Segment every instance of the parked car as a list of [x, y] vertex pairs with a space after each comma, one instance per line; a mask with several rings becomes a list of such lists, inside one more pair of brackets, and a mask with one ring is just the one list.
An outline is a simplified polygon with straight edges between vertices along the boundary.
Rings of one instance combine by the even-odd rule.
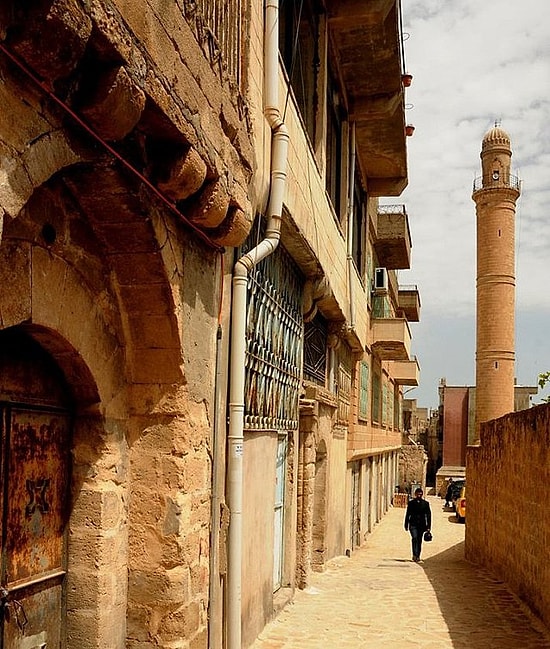
[[465, 486], [466, 482], [464, 478], [453, 481], [451, 488], [451, 499], [452, 507], [455, 508], [456, 506], [456, 502], [460, 496], [462, 490]]
[[455, 502], [455, 507], [456, 517], [458, 522], [465, 522], [466, 514], [466, 488], [467, 487], [463, 486], [458, 497]]

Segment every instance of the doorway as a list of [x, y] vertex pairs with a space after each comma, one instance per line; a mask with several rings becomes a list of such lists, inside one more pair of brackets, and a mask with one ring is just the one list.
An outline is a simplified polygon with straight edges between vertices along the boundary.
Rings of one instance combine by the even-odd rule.
[[66, 538], [69, 509], [68, 499], [70, 472], [71, 415], [67, 388], [61, 372], [53, 360], [32, 338], [21, 331], [6, 330], [0, 333], [0, 525], [2, 558], [0, 568], [0, 649], [58, 649], [64, 646], [64, 594], [67, 563]]

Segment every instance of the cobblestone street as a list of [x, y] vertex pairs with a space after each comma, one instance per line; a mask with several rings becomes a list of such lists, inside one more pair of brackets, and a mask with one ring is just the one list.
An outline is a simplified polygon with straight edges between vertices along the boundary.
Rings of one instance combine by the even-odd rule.
[[267, 626], [253, 645], [253, 649], [410, 649], [418, 647], [424, 649], [550, 649], [550, 634], [527, 610], [503, 583], [463, 559], [465, 526], [456, 522], [454, 513], [442, 509], [443, 501], [435, 497], [428, 497], [432, 509], [434, 541], [423, 545], [422, 564], [411, 562], [410, 537], [403, 529], [404, 509], [392, 508], [376, 528], [366, 544], [349, 558], [341, 557], [334, 559], [324, 573], [314, 575], [307, 590], [297, 592], [295, 600], [271, 623]]

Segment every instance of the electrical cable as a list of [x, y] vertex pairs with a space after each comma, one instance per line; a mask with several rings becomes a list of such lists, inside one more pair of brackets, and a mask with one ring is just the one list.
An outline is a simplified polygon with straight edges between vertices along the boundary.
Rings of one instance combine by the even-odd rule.
[[53, 93], [48, 87], [46, 83], [41, 81], [37, 75], [25, 64], [6, 48], [3, 43], [0, 43], [0, 50], [29, 78], [75, 121], [82, 128], [98, 142], [128, 170], [132, 173], [152, 191], [169, 209], [173, 213], [179, 218], [204, 242], [211, 248], [220, 253], [224, 253], [224, 248], [210, 239], [207, 235], [190, 221], [177, 209], [176, 205], [167, 198], [139, 171], [110, 145], [90, 126], [62, 100]]

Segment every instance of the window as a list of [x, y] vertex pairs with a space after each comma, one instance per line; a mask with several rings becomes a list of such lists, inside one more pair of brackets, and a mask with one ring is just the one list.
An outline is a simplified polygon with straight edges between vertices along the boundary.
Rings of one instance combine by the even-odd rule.
[[317, 89], [320, 65], [319, 48], [319, 17], [320, 13], [316, 0], [281, 0], [279, 19], [279, 47], [288, 77], [299, 109], [311, 142], [315, 143], [315, 121], [319, 100]]
[[388, 413], [389, 415], [388, 406], [388, 389], [387, 384], [388, 383], [384, 382], [382, 388], [382, 424], [387, 426], [388, 420]]
[[361, 360], [360, 367], [359, 398], [359, 419], [368, 420], [368, 403], [369, 371], [369, 366], [367, 362]]
[[326, 383], [327, 335], [327, 324], [325, 319], [318, 313], [311, 322], [305, 323], [304, 332], [304, 378], [320, 385], [324, 387]]
[[381, 423], [381, 383], [380, 370], [377, 368], [373, 368], [372, 387], [372, 419], [374, 422]]
[[352, 252], [355, 265], [359, 276], [363, 279], [365, 273], [366, 239], [366, 220], [365, 216], [366, 210], [366, 195], [362, 188], [357, 174], [356, 174], [354, 186], [353, 224], [353, 243]]
[[326, 151], [326, 186], [327, 192], [331, 200], [336, 215], [339, 221], [345, 213], [345, 204], [342, 205], [341, 195], [342, 191], [342, 171], [343, 165], [342, 155], [343, 147], [342, 143], [343, 135], [343, 113], [339, 94], [336, 83], [332, 74], [329, 74], [327, 86], [327, 128]]
[[350, 412], [350, 403], [352, 379], [352, 374], [353, 362], [351, 349], [343, 342], [338, 349], [338, 392], [337, 390], [338, 406], [337, 415], [338, 423], [346, 426], [349, 424]]

